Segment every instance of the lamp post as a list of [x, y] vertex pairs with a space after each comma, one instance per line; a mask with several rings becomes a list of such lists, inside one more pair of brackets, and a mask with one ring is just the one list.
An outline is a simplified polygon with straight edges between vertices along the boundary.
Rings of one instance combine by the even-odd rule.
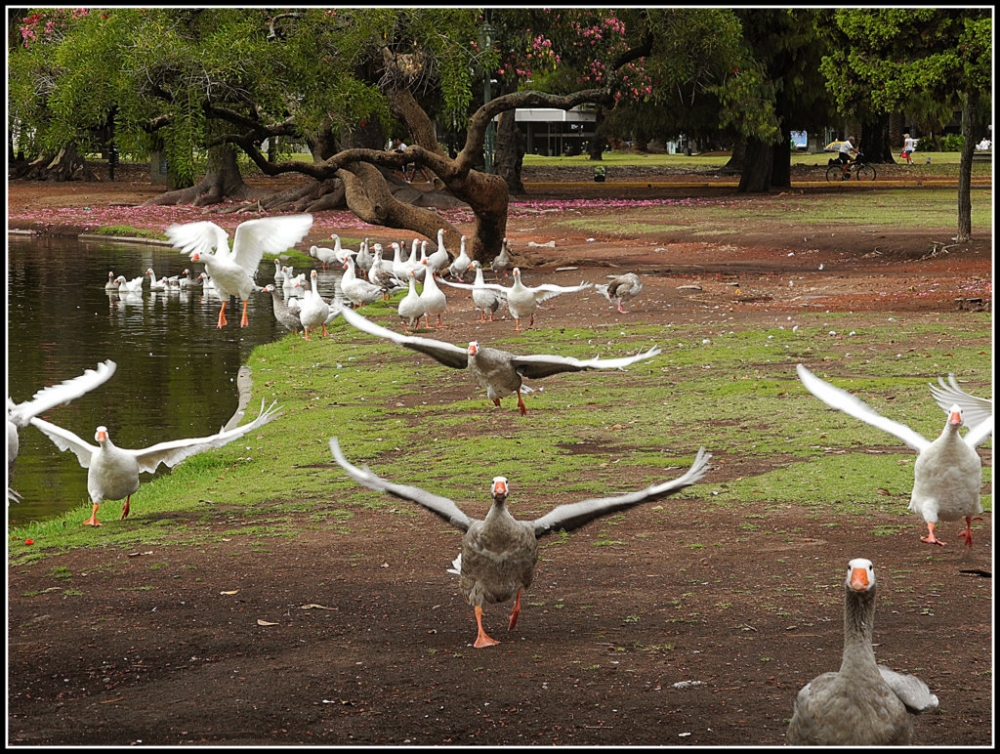
[[[484, 171], [488, 174], [493, 173], [493, 160], [495, 141], [495, 125], [492, 117], [486, 128], [484, 143]], [[494, 29], [488, 21], [488, 10], [483, 28], [484, 46], [484, 52], [492, 49]], [[492, 71], [484, 67], [484, 105], [489, 103], [492, 98]]]

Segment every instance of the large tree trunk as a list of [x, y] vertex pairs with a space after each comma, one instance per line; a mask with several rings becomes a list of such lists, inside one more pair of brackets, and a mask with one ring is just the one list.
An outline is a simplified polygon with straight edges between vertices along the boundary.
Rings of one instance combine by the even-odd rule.
[[755, 193], [766, 192], [770, 189], [773, 166], [773, 146], [758, 139], [752, 138], [747, 141], [746, 151], [738, 189], [739, 193]]
[[772, 161], [772, 168], [770, 184], [772, 188], [791, 189], [791, 135], [790, 130], [782, 127], [782, 141], [771, 147]]
[[864, 120], [862, 126], [861, 143], [854, 145], [864, 154], [866, 162], [896, 164], [889, 134], [889, 115], [885, 113], [878, 113], [870, 116]]
[[517, 195], [524, 194], [525, 190], [521, 175], [524, 152], [524, 138], [516, 124], [514, 110], [500, 114], [497, 134], [495, 156], [495, 166], [496, 174], [503, 178], [507, 184], [510, 194]]
[[221, 202], [226, 198], [251, 201], [260, 199], [271, 192], [252, 188], [243, 181], [236, 159], [236, 152], [232, 146], [226, 144], [221, 146], [213, 147], [210, 151], [208, 172], [197, 185], [164, 193], [149, 199], [140, 206], [192, 204], [194, 206], [205, 206]]
[[958, 231], [955, 240], [961, 243], [965, 243], [971, 240], [972, 234], [971, 176], [972, 172], [972, 162], [976, 144], [978, 114], [980, 95], [978, 91], [970, 90], [964, 98], [961, 129], [964, 141], [961, 153], [958, 184]]
[[74, 180], [96, 181], [100, 180], [94, 172], [90, 169], [78, 151], [75, 143], [69, 143], [58, 152], [55, 156], [45, 155], [30, 162], [22, 162], [12, 166], [12, 177], [45, 181], [50, 180], [60, 182]]
[[603, 161], [603, 154], [608, 142], [602, 131], [602, 126], [605, 120], [605, 115], [603, 107], [598, 106], [595, 113], [596, 117], [594, 125], [594, 137], [589, 141], [587, 149], [590, 161]]

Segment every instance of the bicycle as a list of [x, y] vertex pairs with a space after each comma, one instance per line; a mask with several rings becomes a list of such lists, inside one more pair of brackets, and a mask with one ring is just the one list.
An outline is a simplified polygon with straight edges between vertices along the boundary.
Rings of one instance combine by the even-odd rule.
[[848, 166], [846, 174], [842, 171], [842, 164], [837, 160], [831, 160], [826, 172], [826, 180], [830, 182], [842, 180], [849, 180], [852, 174], [860, 181], [874, 181], [876, 178], [876, 169], [871, 165], [865, 163], [863, 153], [858, 153], [857, 157]]

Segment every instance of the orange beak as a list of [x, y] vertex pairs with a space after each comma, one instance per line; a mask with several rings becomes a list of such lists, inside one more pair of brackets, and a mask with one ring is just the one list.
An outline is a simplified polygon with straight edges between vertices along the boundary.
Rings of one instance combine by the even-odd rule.
[[852, 569], [849, 583], [852, 590], [857, 591], [866, 591], [869, 586], [866, 569], [862, 568]]
[[949, 419], [949, 423], [953, 425], [961, 425], [963, 421], [961, 413], [958, 411], [954, 411], [950, 413]]

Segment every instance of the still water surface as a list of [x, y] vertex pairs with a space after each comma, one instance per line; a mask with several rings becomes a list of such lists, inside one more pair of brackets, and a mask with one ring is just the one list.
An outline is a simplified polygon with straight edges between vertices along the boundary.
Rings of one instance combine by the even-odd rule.
[[[228, 421], [238, 406], [236, 375], [254, 347], [289, 334], [273, 317], [270, 295], [251, 296], [248, 328], [239, 328], [240, 301], [235, 297], [227, 307], [229, 325], [221, 331], [216, 327], [220, 301], [214, 294], [148, 291], [125, 297], [103, 290], [110, 270], [131, 280], [152, 266], [157, 277], [179, 275], [186, 266], [198, 273], [204, 269], [171, 247], [66, 238], [40, 238], [8, 235], [7, 326], [8, 394], [16, 403], [29, 399], [39, 389], [78, 376], [107, 358], [117, 362], [117, 371], [107, 382], [69, 404], [51, 409], [41, 418], [69, 430], [92, 444], [96, 426], [106, 425], [116, 446], [138, 449], [169, 440], [214, 434]], [[21, 524], [49, 518], [89, 503], [85, 471], [71, 451], [62, 452], [34, 426], [20, 430], [20, 449], [10, 485], [24, 497], [8, 507], [8, 523]], [[256, 279], [262, 285], [273, 281], [274, 262], [265, 258]], [[332, 294], [332, 280], [323, 279], [319, 291], [325, 295]], [[259, 411], [259, 399], [252, 399], [246, 413], [252, 417]], [[121, 509], [118, 502], [104, 516], [116, 518]], [[143, 484], [154, 477], [142, 474]]]

